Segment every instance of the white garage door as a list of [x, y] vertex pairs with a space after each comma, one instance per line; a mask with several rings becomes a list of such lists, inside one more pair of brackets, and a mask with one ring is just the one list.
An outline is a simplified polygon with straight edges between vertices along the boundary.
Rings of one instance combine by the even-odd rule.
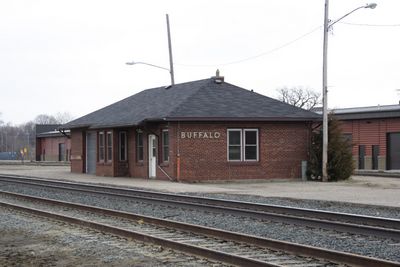
[[97, 173], [96, 172], [96, 132], [87, 132], [86, 135], [86, 173], [93, 174]]

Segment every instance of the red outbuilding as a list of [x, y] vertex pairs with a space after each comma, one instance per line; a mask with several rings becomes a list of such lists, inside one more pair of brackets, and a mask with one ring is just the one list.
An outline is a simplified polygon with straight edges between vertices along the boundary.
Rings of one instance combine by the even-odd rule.
[[332, 110], [335, 117], [341, 121], [344, 134], [351, 140], [353, 156], [355, 163], [356, 169], [379, 170], [400, 170], [400, 105], [387, 105], [385, 106], [380, 106], [353, 108], [339, 109]]
[[36, 161], [69, 161], [70, 159], [71, 143], [69, 131], [67, 131], [62, 133], [57, 129], [62, 125], [58, 124], [47, 124], [43, 125], [36, 125]]
[[102, 176], [121, 176], [144, 177], [177, 180], [196, 181], [200, 180], [290, 178], [301, 177], [302, 162], [308, 160], [310, 145], [311, 126], [313, 122], [320, 120], [320, 115], [284, 103], [225, 82], [223, 77], [218, 76], [207, 79], [146, 90], [68, 123], [62, 127], [71, 130], [71, 172], [90, 173]]

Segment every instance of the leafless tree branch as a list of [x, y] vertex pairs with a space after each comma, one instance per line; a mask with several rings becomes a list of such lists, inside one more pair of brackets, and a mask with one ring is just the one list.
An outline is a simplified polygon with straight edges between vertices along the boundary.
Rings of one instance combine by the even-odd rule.
[[305, 109], [309, 110], [317, 105], [321, 104], [321, 93], [316, 92], [309, 88], [297, 87], [290, 87], [292, 88], [285, 87], [276, 89], [278, 94], [277, 99], [285, 103]]

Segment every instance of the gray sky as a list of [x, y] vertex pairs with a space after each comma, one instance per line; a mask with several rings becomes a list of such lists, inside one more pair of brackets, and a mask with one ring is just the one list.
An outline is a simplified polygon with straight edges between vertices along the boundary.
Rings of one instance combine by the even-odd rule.
[[[218, 67], [227, 82], [273, 97], [278, 87], [302, 86], [322, 91], [322, 49], [324, 0], [251, 0], [153, 1], [57, 0], [2, 0], [0, 4], [0, 110], [3, 121], [19, 124], [31, 120], [38, 114], [54, 114], [58, 112], [69, 112], [76, 118], [148, 88], [168, 85], [170, 78], [167, 71], [142, 65], [129, 66], [124, 63], [133, 60], [169, 67], [165, 14], [169, 13], [170, 19], [176, 83], [212, 77]], [[328, 83], [330, 108], [396, 104], [400, 98], [400, 71], [400, 15], [400, 0], [376, 0], [377, 9], [361, 9], [342, 21], [351, 24], [337, 23], [329, 37]], [[366, 0], [330, 0], [330, 19], [335, 20], [357, 7], [366, 4]]]

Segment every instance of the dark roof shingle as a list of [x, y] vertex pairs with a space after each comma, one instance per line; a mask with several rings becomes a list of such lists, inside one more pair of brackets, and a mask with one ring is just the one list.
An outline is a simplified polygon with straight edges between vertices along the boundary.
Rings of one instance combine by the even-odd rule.
[[214, 79], [206, 79], [202, 80], [178, 84], [168, 87], [162, 87], [145, 90], [127, 98], [65, 124], [62, 128], [78, 128], [82, 127], [97, 128], [102, 128], [137, 125], [147, 120], [249, 120], [285, 120], [308, 121], [320, 119], [320, 115], [308, 111], [233, 85], [225, 82], [215, 84]]

